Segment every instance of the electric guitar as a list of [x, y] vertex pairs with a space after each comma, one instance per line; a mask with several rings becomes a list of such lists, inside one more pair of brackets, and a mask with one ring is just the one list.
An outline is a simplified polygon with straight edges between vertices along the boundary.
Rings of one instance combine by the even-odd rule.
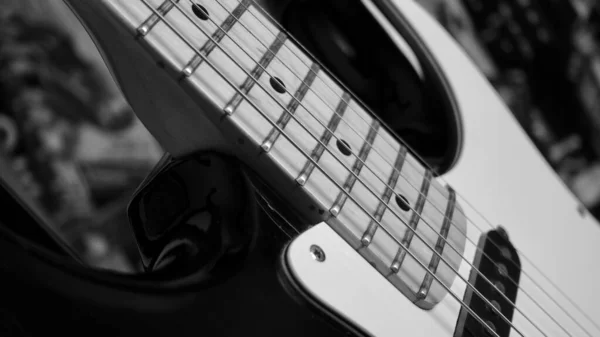
[[[265, 246], [273, 245], [278, 264], [253, 264], [223, 284], [198, 290], [198, 334], [295, 335], [450, 336], [600, 336], [600, 293], [597, 289], [599, 270], [593, 263], [600, 252], [600, 228], [544, 161], [492, 87], [443, 28], [414, 1], [385, 0], [285, 2], [284, 9], [266, 9], [252, 0], [65, 0], [91, 33], [119, 85], [141, 121], [172, 156], [179, 159], [198, 151], [214, 151], [238, 158], [275, 197], [265, 204], [276, 200], [303, 222], [277, 229], [280, 239], [260, 242]], [[429, 120], [432, 126], [441, 120], [446, 128], [431, 132], [426, 121], [409, 125], [401, 121], [412, 113]], [[313, 309], [307, 314], [296, 306]], [[262, 273], [273, 276], [262, 282]]]

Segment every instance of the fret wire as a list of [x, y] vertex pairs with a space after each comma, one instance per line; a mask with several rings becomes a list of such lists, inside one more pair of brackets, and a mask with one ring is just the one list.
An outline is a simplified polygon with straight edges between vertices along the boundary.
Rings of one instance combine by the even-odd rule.
[[[279, 127], [264, 114], [246, 95], [246, 94], [239, 89], [227, 78], [208, 60], [204, 57], [204, 61], [213, 69], [219, 73], [221, 77], [256, 109], [269, 123], [278, 128]], [[141, 0], [151, 11], [158, 15], [165, 24], [185, 43], [197, 54], [201, 55], [188, 40], [148, 3], [147, 0]], [[314, 163], [316, 167], [320, 170], [341, 190], [343, 188], [336, 182], [310, 157], [301, 149], [299, 145], [295, 144], [287, 134], [283, 130], [279, 129], [282, 133], [291, 143], [298, 150], [306, 157]], [[486, 325], [461, 299], [444, 284], [439, 279], [437, 275], [433, 275], [434, 279], [438, 281], [448, 292], [452, 296], [463, 305], [467, 311], [481, 323]], [[470, 287], [471, 287], [476, 294], [481, 297], [490, 305], [492, 304], [484, 297], [461, 275], [456, 270], [452, 268], [446, 260], [442, 257], [442, 261], [448, 265], [456, 274], [460, 278]], [[351, 196], [348, 197], [366, 214], [373, 219], [372, 215], [361, 205]], [[401, 243], [386, 227], [379, 224], [384, 232], [389, 235], [397, 243], [401, 245]], [[523, 336], [519, 331], [503, 314], [492, 307], [508, 324], [512, 326], [514, 330]], [[426, 266], [414, 256], [412, 252], [408, 251], [408, 254], [422, 267], [427, 270]], [[437, 254], [431, 246], [425, 243], [432, 251]], [[339, 159], [337, 160], [347, 169], [348, 169]], [[285, 108], [282, 104], [276, 101], [280, 105]], [[249, 75], [245, 69], [242, 70]], [[462, 259], [469, 263], [464, 257]], [[306, 131], [306, 127], [301, 124], [304, 128]], [[421, 237], [416, 233], [419, 238]], [[389, 209], [394, 213], [393, 210]], [[263, 86], [259, 83], [261, 87]], [[272, 98], [273, 96], [269, 94]]]
[[[593, 336], [583, 327], [581, 323], [577, 320], [556, 301], [553, 297], [549, 295], [547, 291], [527, 273], [523, 270], [523, 274], [529, 278], [543, 293], [575, 323], [591, 337]], [[554, 288], [560, 292], [562, 296], [566, 299], [597, 328], [600, 330], [600, 325], [593, 321], [586, 312], [585, 312], [575, 303], [546, 276], [537, 268], [535, 268]], [[292, 36], [291, 35], [291, 40], [302, 49], [302, 51], [313, 59], [317, 59], [315, 57]], [[277, 24], [278, 28], [287, 32], [284, 28], [273, 19], [269, 13], [264, 10], [261, 6], [255, 6], [267, 17]], [[476, 211], [470, 203], [463, 199], [467, 205], [474, 209], [477, 214], [482, 217], [492, 230], [494, 227], [489, 220], [480, 213]], [[466, 218], [468, 223], [471, 223], [481, 234], [484, 231], [469, 218]], [[527, 294], [529, 298], [533, 300], [539, 308], [545, 312], [550, 317], [551, 317], [535, 299], [522, 289]], [[384, 124], [384, 128], [397, 138], [401, 139], [396, 133]], [[380, 117], [367, 108], [367, 111], [375, 118], [381, 121]], [[519, 250], [517, 250], [523, 257], [531, 263], [531, 261]], [[345, 85], [338, 80], [342, 88], [348, 90]], [[413, 153], [417, 153], [409, 145], [400, 142], [410, 148]], [[415, 156], [423, 162], [425, 162], [418, 154]], [[437, 186], [433, 186], [437, 191], [442, 192]], [[516, 282], [509, 277], [509, 278], [513, 284], [517, 285]], [[562, 326], [555, 321], [555, 323], [559, 326], [566, 332]], [[492, 242], [494, 246], [498, 247], [498, 243]], [[469, 238], [470, 243], [474, 244], [472, 240]], [[416, 187], [409, 183], [412, 187], [416, 189]], [[386, 141], [387, 145], [391, 145], [390, 143]], [[515, 262], [510, 261], [514, 266]], [[413, 167], [415, 165], [408, 163]], [[440, 213], [443, 211], [437, 209]], [[252, 13], [255, 18], [257, 16]], [[461, 232], [462, 234], [466, 236], [466, 234]], [[481, 252], [486, 256], [485, 252]], [[330, 89], [332, 88], [326, 84]], [[441, 181], [445, 182], [442, 178]]]
[[[137, 29], [137, 33], [141, 36], [145, 36], [160, 20], [158, 16], [153, 14], [145, 20]], [[181, 0], [166, 0], [159, 6], [158, 10], [162, 15], [166, 15], [176, 4], [172, 1], [178, 2]]]
[[[455, 208], [456, 197], [455, 192], [452, 188], [449, 188], [449, 195], [446, 213], [435, 248], [438, 253], [442, 254], [445, 245], [445, 241], [441, 240], [442, 237], [447, 238], [450, 228], [450, 224]], [[417, 297], [422, 299], [426, 298], [429, 292], [432, 285], [433, 280], [427, 272], [419, 290], [417, 293]], [[440, 260], [438, 255], [433, 255], [428, 268], [432, 273], [436, 273]]]
[[[345, 96], [346, 100], [342, 99], [336, 108], [335, 112], [324, 131], [323, 135], [321, 136], [320, 141], [312, 152], [311, 157], [315, 162], [318, 162], [330, 140], [337, 128], [348, 106], [348, 102], [350, 99], [350, 94], [346, 92], [341, 96]], [[308, 161], [303, 168], [296, 181], [299, 185], [303, 186], [307, 181], [314, 170], [315, 166], [312, 162]]]
[[[210, 39], [201, 47], [200, 51], [204, 56], [208, 56], [214, 49], [219, 42], [226, 36], [229, 31], [246, 11], [252, 0], [242, 0], [234, 9], [231, 13], [228, 10], [229, 15], [221, 25], [220, 28], [215, 31], [212, 36], [212, 40]], [[185, 67], [182, 72], [185, 77], [191, 76], [196, 69], [201, 65], [203, 59], [198, 55], [195, 54]], [[202, 29], [199, 25], [191, 20], [198, 29]], [[173, 0], [166, 0], [171, 1]]]
[[[277, 123], [281, 129], [285, 129], [285, 128], [290, 120], [292, 114], [294, 114], [299, 105], [299, 102], [303, 100], [305, 96], [317, 75], [320, 67], [316, 63], [311, 66], [310, 70], [307, 74], [305, 79], [297, 90], [294, 96], [296, 99], [289, 102], [287, 109], [289, 112], [288, 114], [284, 110]], [[276, 130], [272, 129], [267, 137], [261, 146], [261, 149], [266, 152], [270, 151], [270, 150], [279, 137], [280, 133]]]
[[[286, 33], [280, 32], [265, 54], [263, 55], [261, 59], [241, 86], [240, 88], [242, 93], [247, 94], [265, 71], [267, 67], [274, 58], [275, 55], [284, 43], [286, 39]], [[232, 115], [241, 103], [243, 99], [240, 93], [236, 93], [229, 103], [225, 106], [224, 111], [228, 116]]]
[[421, 190], [416, 204], [413, 210], [413, 213], [409, 222], [408, 228], [413, 229], [410, 231], [406, 231], [402, 241], [404, 245], [398, 251], [394, 259], [390, 269], [394, 274], [398, 273], [402, 265], [406, 255], [406, 252], [409, 248], [413, 237], [416, 232], [416, 230], [419, 220], [422, 219], [421, 214], [425, 204], [430, 186], [430, 181], [432, 174], [431, 170], [426, 170], [422, 183]]
[[[402, 169], [408, 151], [406, 147], [401, 146], [396, 159], [393, 169], [382, 197], [382, 202], [379, 203], [374, 215], [374, 216], [377, 221], [381, 221], [384, 213], [393, 193]], [[368, 246], [372, 241], [378, 227], [376, 223], [372, 220], [371, 220], [361, 240], [362, 246]]]
[[[365, 163], [364, 162], [367, 158], [378, 131], [380, 124], [377, 120], [373, 120], [373, 127], [369, 129], [366, 141], [363, 144], [355, 161], [351, 172], [355, 174], [349, 175], [344, 184], [343, 187], [346, 192], [350, 193]], [[339, 214], [347, 199], [347, 194], [340, 192], [333, 205], [330, 209], [330, 213], [335, 217]]]

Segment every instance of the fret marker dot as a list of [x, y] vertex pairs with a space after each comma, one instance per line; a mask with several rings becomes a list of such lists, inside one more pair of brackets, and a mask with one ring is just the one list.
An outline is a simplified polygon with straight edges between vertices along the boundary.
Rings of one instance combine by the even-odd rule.
[[270, 79], [270, 83], [274, 90], [279, 93], [282, 94], [286, 92], [286, 88], [284, 84], [279, 78], [275, 77], [271, 77]]
[[336, 142], [337, 147], [340, 152], [346, 156], [350, 156], [352, 152], [351, 151], [350, 145], [345, 141], [340, 139], [339, 138]]
[[193, 12], [199, 19], [204, 20], [208, 20], [209, 16], [209, 14], [207, 10], [202, 6], [196, 3], [195, 2], [192, 6], [192, 10]]
[[410, 210], [410, 206], [408, 200], [402, 195], [396, 195], [395, 200], [400, 209], [406, 212]]

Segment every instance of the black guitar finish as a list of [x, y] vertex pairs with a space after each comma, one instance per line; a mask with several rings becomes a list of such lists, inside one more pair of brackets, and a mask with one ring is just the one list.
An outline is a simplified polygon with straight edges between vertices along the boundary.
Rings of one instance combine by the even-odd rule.
[[[281, 222], [276, 223], [265, 211], [259, 209], [249, 186], [235, 186], [246, 201], [243, 205], [240, 226], [247, 226], [251, 235], [243, 254], [239, 254], [222, 266], [201, 271], [204, 275], [188, 270], [181, 273], [152, 272], [130, 276], [91, 269], [36, 244], [23, 244], [23, 239], [3, 225], [0, 237], [0, 276], [2, 280], [0, 310], [4, 326], [11, 332], [7, 336], [22, 331], [24, 336], [45, 336], [50, 333], [96, 336], [346, 336], [346, 330], [335, 321], [311, 310], [287, 291], [281, 272], [281, 253], [293, 234], [300, 232], [305, 228], [284, 228]], [[213, 175], [229, 175], [234, 182], [244, 179], [236, 162], [227, 161], [210, 154]], [[9, 221], [24, 226], [38, 226], [31, 217], [8, 218], [4, 213], [1, 219], [2, 223]], [[1, 191], [2, 204], [7, 209], [20, 207], [4, 187]], [[215, 178], [207, 169], [200, 183], [214, 184]], [[265, 199], [261, 199], [261, 204], [266, 206]]]

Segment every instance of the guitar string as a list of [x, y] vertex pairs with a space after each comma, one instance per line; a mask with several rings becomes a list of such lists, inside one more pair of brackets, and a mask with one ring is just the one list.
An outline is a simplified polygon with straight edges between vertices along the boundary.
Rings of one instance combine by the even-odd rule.
[[[536, 287], [544, 293], [544, 295], [552, 301], [556, 307], [560, 309], [565, 315], [588, 335], [591, 337], [591, 335], [579, 320], [576, 319], [561, 305], [531, 276], [524, 270], [522, 270], [523, 275], [527, 277]], [[590, 322], [600, 331], [600, 326], [594, 321], [576, 304], [545, 275], [518, 249], [514, 248], [524, 257], [541, 275], [547, 281], [582, 314]], [[308, 51], [275, 20], [259, 5], [254, 0], [250, 0], [261, 12], [271, 19], [271, 22], [279, 28], [282, 31], [286, 33], [295, 44], [320, 66], [324, 69], [327, 69], [321, 65], [319, 61], [314, 58]], [[547, 316], [551, 317], [558, 324], [550, 314], [527, 292], [515, 282], [513, 278], [509, 276], [510, 281], [514, 284], [536, 304]], [[358, 101], [361, 105], [365, 106], [367, 111], [369, 111], [374, 118], [381, 122], [385, 129], [392, 134], [396, 136], [396, 138], [401, 139], [396, 133], [396, 132], [390, 129], [377, 115], [373, 114], [368, 107], [354, 97], [351, 97]], [[490, 257], [477, 246], [472, 239], [471, 239], [455, 225], [454, 220], [450, 220], [452, 225], [467, 238], [472, 245], [485, 256], [489, 258]], [[409, 180], [399, 172], [401, 177], [414, 189], [420, 194], [421, 194], [420, 190]], [[335, 92], [328, 83], [322, 81], [341, 101], [348, 103], [344, 98]], [[414, 156], [423, 162], [426, 162], [407, 144], [401, 142], [401, 144], [410, 149]], [[264, 47], [264, 43], [250, 30], [240, 21], [240, 24], [258, 40]], [[471, 218], [467, 218], [467, 221], [473, 225], [481, 233], [485, 232], [481, 228], [474, 223]], [[286, 64], [288, 63], [281, 63], [293, 73], [303, 83], [305, 82]], [[333, 108], [318, 95], [315, 96], [317, 97], [331, 109], [333, 109], [335, 114], [339, 114]], [[360, 135], [346, 120], [342, 118], [342, 121], [348, 125], [360, 138]], [[461, 198], [470, 208], [474, 209], [474, 207], [469, 203], [457, 192], [457, 196]], [[257, 19], [262, 25], [266, 27], [263, 21], [259, 18], [251, 11], [248, 12]], [[366, 122], [363, 116], [359, 115], [350, 105], [348, 108], [356, 113], [362, 120]], [[386, 162], [392, 166], [392, 170], [397, 171], [397, 170], [388, 160], [388, 159], [381, 156]], [[494, 227], [490, 221], [482, 217], [484, 221], [488, 222], [489, 227], [494, 230]], [[310, 72], [314, 72], [304, 61], [298, 58], [309, 70]], [[440, 213], [444, 214], [434, 203], [430, 203]], [[217, 1], [227, 12], [231, 13], [226, 7], [217, 0]], [[493, 241], [491, 242], [496, 248], [500, 248], [499, 244]], [[437, 191], [441, 192], [440, 187], [433, 183]], [[510, 260], [511, 264], [518, 267], [515, 261]], [[335, 78], [338, 83], [340, 81], [332, 74], [327, 74]], [[387, 139], [383, 139], [386, 144], [391, 145]], [[446, 182], [443, 178], [439, 177], [438, 181]], [[287, 48], [291, 53], [291, 50], [284, 44], [283, 48]], [[432, 168], [428, 168], [433, 172], [437, 171]], [[414, 167], [414, 163], [407, 163], [413, 167]], [[341, 88], [345, 88], [343, 84], [341, 84]], [[309, 85], [309, 90], [313, 91]], [[373, 128], [370, 124], [369, 128]], [[277, 55], [274, 56], [279, 59]], [[476, 213], [481, 216], [479, 212]], [[268, 52], [272, 52], [269, 49]], [[377, 153], [379, 152], [375, 149]]]
[[[349, 199], [356, 203], [356, 200], [328, 175], [322, 167], [302, 150], [301, 147], [291, 140], [290, 136], [274, 122], [269, 119], [263, 111], [253, 102], [247, 96], [247, 95], [218, 70], [210, 60], [199, 52], [187, 38], [183, 36], [179, 30], [171, 25], [165, 17], [149, 4], [147, 0], [141, 0], [150, 10], [157, 17], [173, 32], [199, 56], [236, 91], [240, 95], [266, 119], [271, 125], [279, 131], [284, 138], [288, 139], [293, 146], [315, 165], [315, 167], [331, 180], [340, 190], [344, 192]], [[501, 337], [494, 331], [465, 303], [460, 299], [458, 295], [454, 292], [446, 285], [420, 261], [416, 257], [411, 251], [406, 250], [408, 255], [412, 257], [429, 275], [448, 291], [448, 293], [458, 301], [462, 307], [485, 327], [487, 327], [488, 332], [498, 337]], [[401, 242], [391, 234], [387, 228], [379, 223], [370, 213], [365, 210], [363, 206], [357, 203], [361, 210], [375, 222], [392, 238], [401, 246], [403, 246]], [[503, 318], [513, 330], [523, 337], [525, 336], [501, 313], [498, 315]], [[262, 87], [260, 83], [244, 70], [249, 77], [255, 80], [255, 83]], [[466, 282], [477, 294], [478, 292], [470, 283]], [[214, 44], [220, 48], [219, 44], [210, 37]], [[486, 300], [481, 294], [477, 295]], [[489, 300], [488, 305], [493, 308]], [[442, 257], [441, 260], [447, 263]], [[462, 278], [462, 275], [458, 274], [457, 275]]]
[[[569, 332], [549, 313], [534, 299], [532, 295], [528, 292], [518, 284], [510, 277], [508, 277], [512, 283], [516, 285], [518, 289], [519, 289], [532, 300], [533, 303], [548, 317], [559, 327], [566, 333], [571, 336]], [[447, 239], [442, 236], [439, 237], [453, 250], [474, 270], [490, 285], [493, 286], [493, 283], [474, 266], [467, 260], [462, 255], [462, 253], [457, 250]], [[434, 203], [430, 202], [431, 205], [435, 207], [438, 212], [444, 216], [444, 218], [448, 219], [453, 226], [454, 224], [454, 228], [457, 228], [460, 233], [464, 235], [475, 248], [476, 250], [481, 252], [485, 256], [489, 258], [488, 254], [484, 252], [459, 228], [455, 225], [454, 220], [447, 218], [445, 215]], [[215, 25], [225, 33], [225, 35], [229, 36], [234, 43], [243, 51], [269, 75], [269, 71], [267, 70], [261, 65], [256, 62], [248, 52], [246, 52], [244, 48], [236, 41], [226, 32], [213, 21], [215, 20], [210, 19]], [[529, 318], [525, 313], [521, 311], [521, 309], [517, 307], [515, 303], [513, 303], [504, 293], [500, 293], [504, 299], [518, 311], [533, 325], [537, 327]], [[435, 231], [432, 225], [419, 214], [416, 211], [415, 214], [419, 218], [430, 228]], [[254, 34], [240, 21], [237, 21], [259, 41], [261, 40]], [[359, 158], [353, 155], [370, 170], [375, 173], [363, 160]], [[411, 183], [401, 174], [400, 174], [417, 192], [422, 193]], [[305, 82], [291, 69], [286, 65], [287, 68], [299, 79], [300, 79], [303, 84]], [[393, 190], [391, 187], [378, 176], [378, 179], [387, 187]], [[579, 325], [581, 329], [585, 331], [589, 336], [589, 333], [578, 322], [574, 320], [575, 323]], [[229, 14], [233, 14], [229, 10], [224, 7], [219, 1], [217, 1]], [[183, 14], [187, 16], [185, 12], [180, 9], [178, 4], [175, 4]], [[303, 104], [297, 98], [293, 97], [298, 103]], [[397, 217], [399, 216], [394, 211], [390, 209]], [[425, 242], [422, 238], [417, 235], [421, 241]], [[360, 134], [353, 129], [358, 136], [360, 137]], [[493, 262], [496, 267], [499, 265], [495, 262]], [[201, 27], [194, 23], [198, 27], [196, 28], [202, 29]], [[188, 19], [193, 22], [193, 21], [188, 15]], [[351, 128], [353, 127], [344, 120]], [[274, 57], [279, 59], [275, 53]], [[433, 248], [428, 245], [429, 248], [433, 250]], [[326, 126], [321, 123], [328, 131]], [[194, 2], [190, 1], [193, 6]], [[273, 53], [269, 49], [268, 53], [269, 52]], [[310, 89], [311, 91], [310, 86], [306, 86]], [[369, 191], [375, 194], [372, 190]], [[252, 14], [255, 18], [257, 17], [253, 14]], [[319, 95], [316, 96], [321, 99]], [[414, 211], [412, 207], [409, 208]], [[337, 139], [339, 138], [334, 135]], [[412, 228], [410, 229], [415, 232]], [[287, 112], [291, 114], [288, 110]], [[512, 261], [514, 265], [514, 261], [510, 260]], [[311, 114], [313, 117], [315, 116]], [[347, 167], [344, 168], [348, 169]]]
[[[260, 83], [258, 84], [261, 86], [262, 86]], [[442, 261], [443, 259], [440, 255], [440, 258], [442, 258]], [[418, 237], [419, 237], [418, 233], [417, 236]], [[446, 263], [448, 262], [443, 261]], [[519, 310], [518, 307], [517, 310]], [[189, 15], [188, 18], [189, 20]], [[439, 255], [438, 253], [437, 255]], [[531, 323], [533, 323], [532, 321]], [[221, 47], [221, 49], [222, 49], [222, 48]], [[254, 79], [254, 78], [253, 77], [253, 79]], [[263, 87], [263, 89], [264, 89], [264, 88]], [[273, 98], [273, 97], [272, 96], [272, 98]], [[282, 105], [282, 107], [283, 107], [283, 106]], [[308, 131], [308, 130], [307, 129], [307, 131]], [[358, 177], [357, 176], [357, 178], [358, 178]], [[431, 247], [430, 246], [430, 248], [431, 248]], [[437, 253], [437, 252], [436, 251], [436, 253]], [[468, 261], [467, 260], [467, 262], [468, 262]], [[468, 282], [467, 281], [467, 283], [468, 283]], [[525, 315], [525, 317], [526, 317], [526, 316]]]

